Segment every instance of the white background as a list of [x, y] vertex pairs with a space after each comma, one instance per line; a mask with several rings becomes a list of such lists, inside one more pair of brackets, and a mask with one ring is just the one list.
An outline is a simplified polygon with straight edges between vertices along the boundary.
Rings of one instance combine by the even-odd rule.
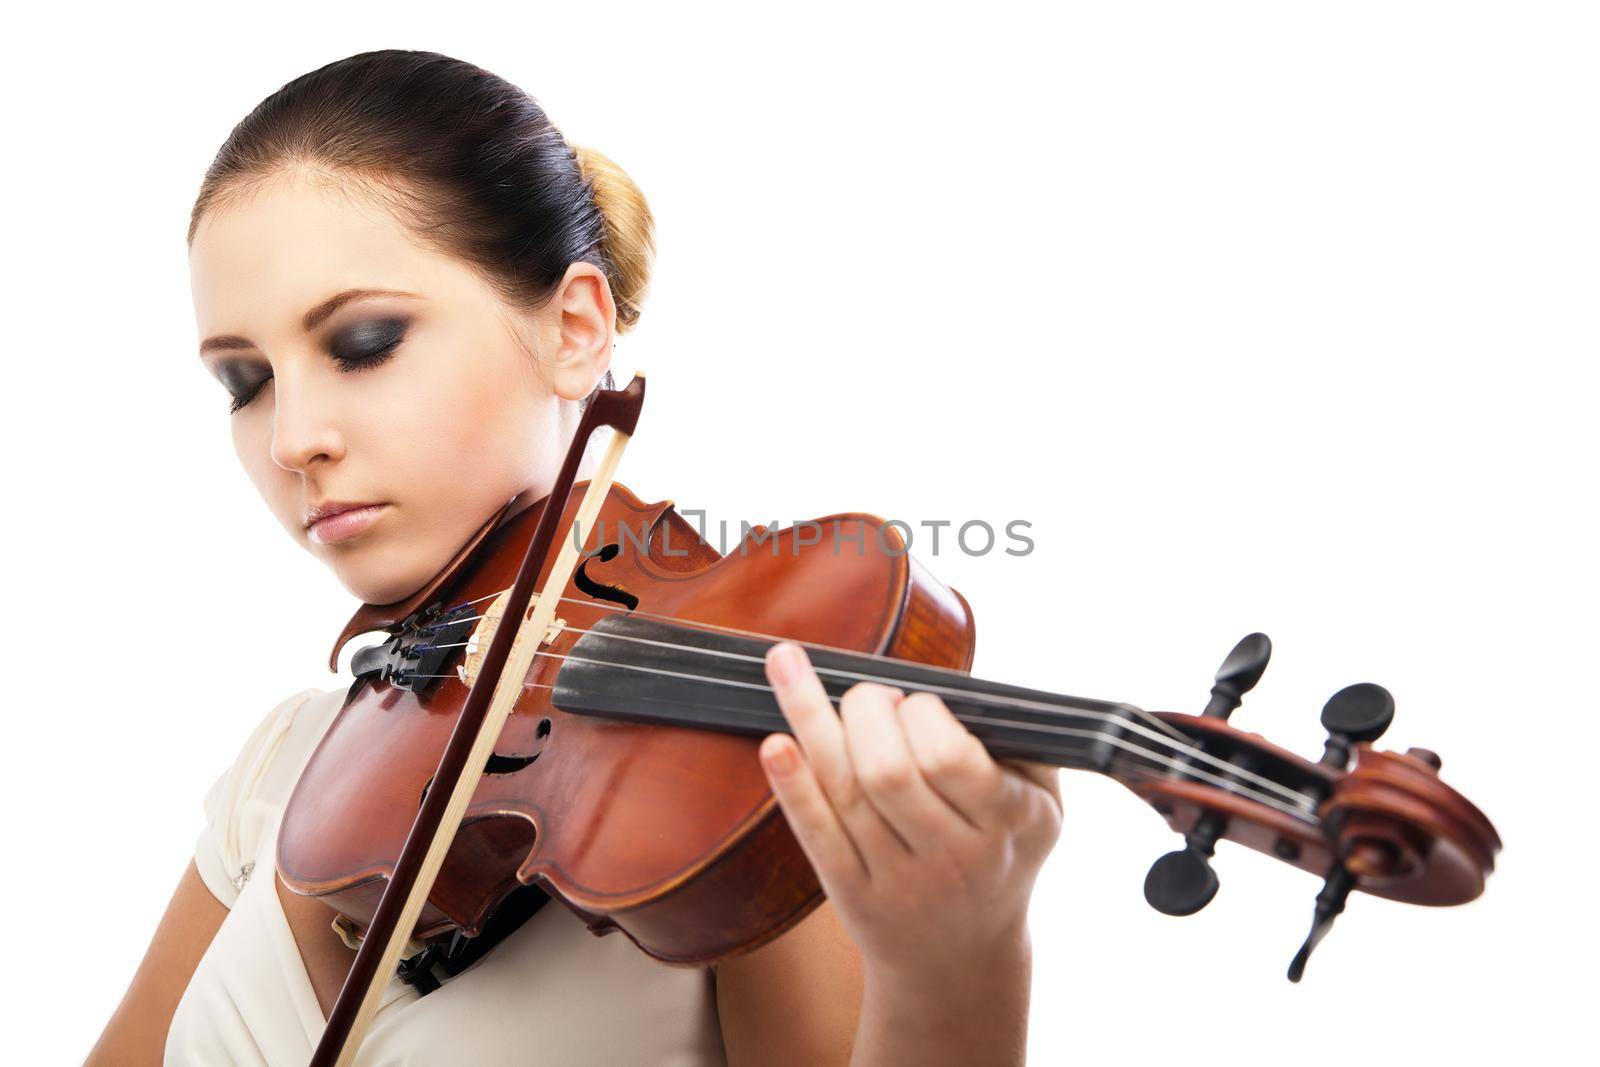
[[683, 9], [683, 5], [294, 5], [60, 11], [17, 26], [4, 70], [8, 299], [4, 393], [10, 574], [3, 984], [10, 1063], [79, 1061], [123, 992], [200, 829], [200, 797], [266, 710], [300, 687], [339, 685], [321, 664], [353, 600], [273, 523], [228, 447], [224, 395], [198, 364], [183, 232], [202, 171], [234, 122], [285, 80], [340, 57], [381, 46], [433, 49], [476, 62], [529, 89], [571, 139], [611, 153], [645, 189], [659, 222], [660, 260], [641, 328], [618, 343], [619, 362], [651, 372], [650, 402], [620, 478], [638, 492], [731, 520], [791, 520], [857, 508], [905, 520], [1030, 520], [1038, 549], [1026, 558], [918, 554], [971, 601], [979, 621], [978, 674], [1162, 709], [1199, 710], [1218, 660], [1240, 635], [1261, 628], [1276, 640], [1276, 661], [1234, 721], [1311, 756], [1320, 752], [1319, 706], [1339, 686], [1373, 679], [1393, 690], [1400, 712], [1386, 744], [1436, 748], [1450, 780], [1494, 818], [1507, 847], [1483, 899], [1436, 912], [1357, 897], [1296, 988], [1282, 974], [1309, 921], [1316, 879], [1229, 845], [1216, 857], [1223, 888], [1210, 909], [1186, 921], [1155, 915], [1141, 899], [1145, 868], [1175, 841], [1154, 814], [1113, 782], [1068, 776], [1066, 829], [1033, 898], [1036, 968], [1029, 1048], [1033, 1062], [1347, 1063], [1510, 1056], [1569, 1059], [1593, 974], [1596, 529], [1597, 38], [1580, 5], [1391, 3], [1015, 5]]

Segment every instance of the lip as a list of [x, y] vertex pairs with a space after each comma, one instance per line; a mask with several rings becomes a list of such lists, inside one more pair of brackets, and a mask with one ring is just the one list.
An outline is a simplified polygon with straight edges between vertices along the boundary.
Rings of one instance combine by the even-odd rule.
[[330, 501], [307, 508], [305, 515], [308, 539], [320, 544], [332, 544], [348, 540], [370, 528], [390, 506], [386, 503], [357, 503]]

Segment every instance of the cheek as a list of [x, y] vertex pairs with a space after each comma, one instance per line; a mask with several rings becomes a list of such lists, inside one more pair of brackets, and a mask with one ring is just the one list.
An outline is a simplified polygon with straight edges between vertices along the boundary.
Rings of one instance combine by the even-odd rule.
[[278, 465], [272, 458], [272, 420], [261, 411], [247, 408], [244, 412], [234, 415], [230, 427], [235, 453], [250, 480], [275, 514], [282, 519], [286, 510], [301, 506], [293, 497], [298, 491], [295, 476]]
[[461, 375], [432, 396], [433, 404], [420, 416], [419, 438], [427, 440], [427, 449], [415, 459], [427, 473], [427, 483], [448, 494], [469, 489], [472, 482], [501, 483], [521, 476], [526, 465], [528, 442], [532, 440], [538, 419], [537, 404], [517, 386], [497, 387], [490, 376]]
[[443, 526], [459, 525], [463, 517], [480, 517], [536, 480], [549, 450], [555, 400], [527, 368], [518, 369], [513, 354], [503, 353], [453, 360], [445, 373], [428, 375], [427, 387], [413, 394], [425, 403], [412, 405], [411, 426], [387, 431], [404, 435], [405, 444], [381, 446], [386, 453], [393, 447], [403, 453], [404, 473], [413, 500]]

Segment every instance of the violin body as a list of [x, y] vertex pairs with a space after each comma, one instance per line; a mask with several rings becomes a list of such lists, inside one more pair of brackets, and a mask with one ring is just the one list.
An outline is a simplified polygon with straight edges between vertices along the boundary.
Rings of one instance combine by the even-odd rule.
[[[364, 937], [313, 1058], [313, 1067], [348, 1067], [408, 939], [479, 935], [499, 904], [522, 885], [538, 885], [583, 918], [595, 934], [620, 930], [654, 959], [693, 966], [749, 950], [785, 932], [821, 902], [822, 888], [770, 789], [756, 752], [765, 735], [790, 728], [764, 669], [775, 643], [801, 643], [826, 697], [837, 705], [862, 681], [936, 695], [996, 759], [1024, 759], [1103, 774], [1125, 784], [1182, 835], [1182, 847], [1155, 860], [1145, 880], [1146, 901], [1166, 915], [1194, 915], [1214, 898], [1220, 882], [1210, 861], [1217, 843], [1228, 839], [1323, 877], [1310, 931], [1286, 972], [1296, 982], [1353, 891], [1434, 907], [1464, 903], [1480, 895], [1502, 844], [1488, 818], [1438, 776], [1442, 760], [1423, 748], [1400, 753], [1372, 748], [1395, 716], [1393, 696], [1373, 682], [1345, 686], [1323, 705], [1324, 754], [1312, 762], [1228, 722], [1265, 670], [1272, 648], [1265, 634], [1249, 634], [1226, 656], [1200, 714], [1152, 713], [1129, 703], [1077, 697], [972, 677], [975, 623], [965, 600], [920, 569], [895, 526], [865, 514], [836, 515], [776, 531], [754, 529], [724, 558], [665, 502], [646, 505], [611, 479], [642, 408], [645, 382], [637, 375], [626, 388], [591, 397], [546, 503], [491, 517], [435, 578], [403, 603], [361, 608], [335, 643], [330, 668], [350, 636], [382, 629], [389, 638], [354, 655], [351, 691], [302, 773], [279, 825], [277, 869], [286, 886], [324, 900]], [[584, 492], [573, 484], [589, 439], [603, 425], [613, 436]]]
[[[625, 488], [612, 485], [584, 546], [591, 554], [568, 583], [547, 643], [540, 649], [412, 935], [424, 940], [458, 929], [474, 937], [497, 905], [520, 884], [538, 883], [601, 934], [621, 930], [651, 957], [678, 964], [698, 964], [762, 945], [805, 917], [822, 899], [817, 879], [784, 819], [756, 757], [760, 737], [568, 714], [551, 703], [557, 676], [581, 635], [618, 612], [650, 614], [966, 671], [973, 659], [974, 616], [961, 596], [933, 579], [907, 553], [899, 532], [870, 515], [836, 516], [770, 533], [759, 527], [730, 555], [721, 557], [669, 503], [644, 504]], [[414, 680], [409, 687], [360, 678], [302, 773], [280, 825], [277, 866], [289, 889], [321, 898], [360, 929], [370, 922], [467, 695], [468, 686], [449, 676]], [[488, 532], [423, 592], [392, 611], [360, 614], [346, 633], [428, 616], [427, 608], [476, 603], [459, 624], [434, 612], [432, 634], [460, 637], [489, 602], [511, 584], [544, 505], [536, 503]], [[469, 650], [457, 649], [442, 658], [445, 668], [459, 667]]]

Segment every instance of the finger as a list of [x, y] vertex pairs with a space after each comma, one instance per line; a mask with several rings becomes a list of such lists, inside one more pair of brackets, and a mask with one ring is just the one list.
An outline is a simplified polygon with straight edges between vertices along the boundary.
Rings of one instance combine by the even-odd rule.
[[1005, 773], [990, 755], [982, 742], [957, 719], [942, 699], [930, 693], [913, 693], [898, 704], [897, 712], [910, 749], [928, 784], [965, 822], [978, 829], [985, 829], [1000, 822], [1007, 795]]
[[1059, 769], [1053, 766], [1024, 760], [1003, 760], [1005, 774], [1014, 786], [1018, 799], [1012, 823], [1019, 833], [1029, 852], [1049, 852], [1059, 838], [1064, 819], [1059, 782]]
[[953, 827], [959, 825], [959, 816], [929, 787], [912, 753], [895, 706], [903, 699], [897, 690], [865, 682], [852, 687], [841, 700], [840, 713], [847, 748], [861, 788], [881, 816], [915, 853], [924, 853], [942, 847]]
[[863, 857], [869, 872], [873, 865], [873, 857], [904, 853], [908, 847], [882, 818], [860, 787], [846, 744], [841, 718], [802, 648], [793, 642], [781, 642], [768, 650], [765, 668], [780, 707], [810, 768], [839, 819]]
[[758, 750], [764, 770], [791, 829], [830, 897], [853, 889], [867, 878], [867, 867], [854, 843], [842, 825], [795, 741], [784, 734], [771, 734], [764, 739]]
[[1059, 812], [1063, 805], [1059, 777], [1059, 768], [1055, 766], [1026, 760], [1015, 759], [1002, 761], [1004, 765], [1044, 791], [1052, 798]]

